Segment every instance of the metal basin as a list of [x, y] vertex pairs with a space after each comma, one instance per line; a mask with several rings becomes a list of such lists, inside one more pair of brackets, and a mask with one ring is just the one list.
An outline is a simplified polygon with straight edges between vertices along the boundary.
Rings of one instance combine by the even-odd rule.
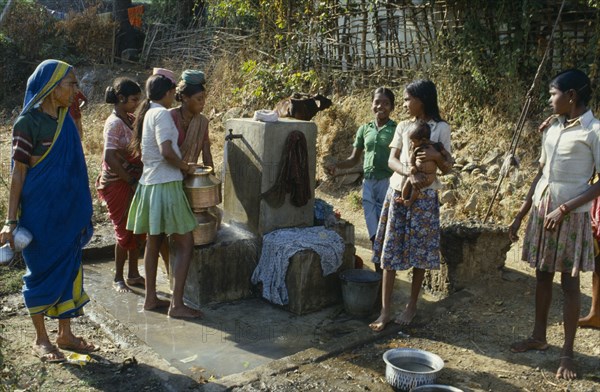
[[410, 391], [413, 388], [429, 384], [434, 384], [438, 373], [444, 366], [443, 360], [437, 355], [423, 350], [404, 348], [390, 349], [384, 353], [383, 358], [386, 364], [386, 379], [388, 383], [396, 388], [406, 391]]

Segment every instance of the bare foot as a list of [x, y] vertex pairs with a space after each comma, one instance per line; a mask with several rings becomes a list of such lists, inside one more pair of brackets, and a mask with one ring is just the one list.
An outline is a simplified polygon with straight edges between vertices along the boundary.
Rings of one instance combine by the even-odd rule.
[[153, 299], [146, 299], [144, 305], [144, 310], [153, 310], [157, 309], [166, 308], [170, 306], [170, 301], [164, 300], [157, 297]]
[[396, 318], [394, 321], [396, 324], [403, 325], [405, 326], [410, 324], [414, 318], [416, 314], [417, 310], [416, 306], [414, 307], [407, 305], [406, 309], [398, 316]]
[[133, 291], [122, 281], [114, 281], [112, 285], [115, 290], [116, 291], [120, 293], [129, 293]]
[[381, 332], [391, 320], [390, 314], [386, 314], [382, 313], [375, 321], [369, 324], [369, 328], [374, 331], [377, 332]]
[[128, 277], [126, 280], [127, 285], [145, 287], [145, 278], [139, 275], [136, 277]]
[[32, 354], [43, 362], [54, 363], [64, 362], [66, 359], [63, 353], [54, 345], [48, 343], [44, 344], [34, 344], [32, 348]]
[[587, 328], [600, 329], [600, 315], [593, 315], [591, 314], [587, 316], [578, 320], [578, 326], [581, 328]]
[[524, 340], [513, 343], [510, 348], [511, 352], [516, 353], [521, 353], [532, 350], [536, 350], [543, 351], [548, 349], [549, 347], [546, 341], [538, 340], [531, 337]]
[[575, 363], [572, 357], [566, 356], [560, 356], [560, 364], [556, 374], [556, 378], [559, 379], [561, 378], [567, 380], [572, 380], [577, 378], [577, 374], [575, 368]]
[[175, 307], [171, 306], [168, 312], [168, 316], [174, 318], [199, 318], [203, 317], [203, 313], [201, 311], [190, 308], [184, 305], [185, 306]]

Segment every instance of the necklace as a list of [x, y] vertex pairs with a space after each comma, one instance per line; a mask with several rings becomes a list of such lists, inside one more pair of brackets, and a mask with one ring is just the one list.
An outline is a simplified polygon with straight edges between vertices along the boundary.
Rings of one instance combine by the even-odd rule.
[[191, 117], [189, 120], [185, 118], [182, 108], [181, 106], [179, 109], [182, 125], [183, 130], [186, 131], [187, 131], [188, 128], [191, 121]]
[[118, 117], [118, 118], [122, 120], [129, 129], [133, 129], [133, 125], [131, 120], [128, 115], [124, 117], [120, 115], [115, 111], [112, 112]]

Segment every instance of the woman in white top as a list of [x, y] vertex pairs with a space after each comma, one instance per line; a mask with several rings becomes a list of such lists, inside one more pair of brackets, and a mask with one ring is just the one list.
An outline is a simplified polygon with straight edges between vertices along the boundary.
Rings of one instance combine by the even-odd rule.
[[[392, 318], [391, 309], [391, 300], [396, 271], [413, 268], [413, 274], [410, 299], [404, 311], [396, 318], [395, 323], [406, 325], [410, 323], [416, 314], [418, 297], [426, 269], [438, 269], [440, 263], [439, 250], [440, 236], [438, 190], [440, 186], [438, 179], [431, 186], [423, 187], [427, 182], [426, 177], [423, 173], [411, 174], [410, 145], [409, 133], [419, 121], [428, 123], [431, 130], [431, 141], [442, 143], [447, 151], [451, 152], [450, 137], [450, 126], [440, 117], [437, 99], [437, 91], [434, 83], [428, 80], [418, 80], [409, 84], [404, 91], [404, 107], [413, 119], [399, 123], [390, 146], [391, 150], [388, 165], [394, 171], [382, 210], [373, 248], [373, 263], [380, 263], [383, 270], [382, 305], [380, 317], [369, 325], [372, 330], [381, 332]], [[445, 173], [451, 170], [453, 163], [445, 160], [443, 155], [433, 148], [419, 153], [423, 159], [434, 160]], [[411, 181], [413, 187], [420, 190], [419, 198], [409, 207], [400, 202], [404, 181]]]
[[524, 352], [530, 350], [544, 350], [548, 348], [546, 333], [549, 310], [551, 304], [553, 280], [555, 272], [561, 273], [561, 285], [564, 296], [563, 309], [564, 341], [556, 377], [570, 380], [577, 377], [573, 355], [573, 348], [580, 308], [580, 289], [579, 272], [594, 270], [594, 255], [590, 211], [591, 201], [600, 195], [600, 181], [590, 186], [589, 181], [595, 171], [600, 172], [600, 122], [587, 107], [591, 96], [591, 81], [582, 71], [571, 69], [558, 74], [550, 84], [550, 103], [553, 111], [558, 117], [543, 135], [539, 171], [532, 183], [526, 199], [509, 229], [509, 235], [512, 241], [518, 241], [517, 233], [522, 220], [531, 208], [523, 242], [522, 259], [530, 263], [536, 270], [535, 321], [531, 337], [514, 343], [511, 347], [512, 352]]
[[[193, 251], [193, 241], [192, 230], [198, 225], [183, 191], [182, 181], [185, 173], [190, 173], [195, 169], [183, 160], [177, 144], [178, 131], [167, 109], [172, 105], [175, 95], [175, 79], [171, 71], [162, 70], [160, 74], [154, 74], [146, 82], [147, 99], [141, 104], [136, 116], [132, 149], [140, 155], [143, 163], [143, 172], [129, 210], [127, 228], [137, 234], [147, 233], [148, 237], [145, 250], [144, 261], [146, 277], [146, 291], [144, 309], [151, 310], [169, 306], [168, 316], [178, 318], [189, 318], [200, 317], [203, 313], [183, 305], [183, 291]], [[176, 256], [173, 262], [173, 294], [170, 302], [158, 298], [156, 291], [156, 279], [159, 250], [167, 234], [171, 238]]]

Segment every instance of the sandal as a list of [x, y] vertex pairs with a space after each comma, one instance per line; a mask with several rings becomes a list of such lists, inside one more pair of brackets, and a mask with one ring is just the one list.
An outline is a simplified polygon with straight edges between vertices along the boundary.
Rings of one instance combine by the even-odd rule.
[[531, 337], [524, 340], [513, 343], [510, 348], [511, 352], [516, 353], [521, 353], [532, 350], [544, 351], [549, 348], [548, 342], [541, 341]]
[[75, 337], [73, 341], [67, 344], [57, 343], [59, 348], [65, 350], [76, 352], [82, 354], [88, 354], [99, 350], [99, 347], [96, 347], [94, 344], [86, 342], [83, 338], [79, 337]]
[[38, 358], [43, 362], [54, 363], [58, 363], [65, 362], [66, 358], [62, 352], [54, 345], [49, 346], [41, 345], [35, 345], [32, 349], [32, 355]]

